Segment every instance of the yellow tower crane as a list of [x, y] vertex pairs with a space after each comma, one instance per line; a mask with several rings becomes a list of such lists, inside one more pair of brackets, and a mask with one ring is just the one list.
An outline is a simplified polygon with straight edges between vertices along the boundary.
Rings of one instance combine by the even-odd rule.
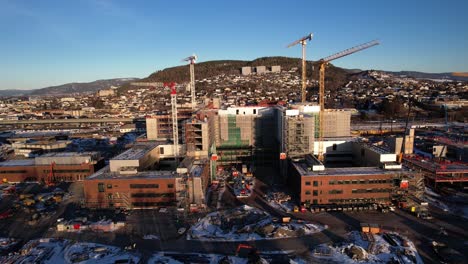
[[318, 158], [320, 161], [324, 161], [323, 146], [323, 136], [324, 128], [323, 124], [324, 122], [325, 100], [325, 69], [329, 62], [334, 60], [354, 53], [371, 47], [380, 44], [379, 40], [374, 40], [351, 48], [350, 48], [321, 59], [318, 61], [319, 65], [319, 102], [320, 106], [319, 119], [319, 141]]
[[312, 39], [313, 35], [311, 32], [309, 35], [307, 35], [300, 39], [293, 42], [286, 47], [288, 48], [294, 46], [300, 43], [302, 46], [302, 84], [301, 97], [301, 101], [302, 103], [306, 102], [306, 49], [305, 49], [308, 39], [309, 41]]

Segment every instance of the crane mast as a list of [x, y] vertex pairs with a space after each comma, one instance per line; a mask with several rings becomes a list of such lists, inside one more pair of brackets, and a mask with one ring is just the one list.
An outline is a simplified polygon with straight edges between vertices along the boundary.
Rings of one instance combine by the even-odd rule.
[[194, 109], [196, 106], [196, 102], [195, 83], [195, 76], [194, 67], [195, 63], [198, 58], [195, 54], [191, 56], [184, 59], [182, 60], [184, 61], [188, 61], [190, 66], [190, 84], [191, 96], [191, 100], [192, 108]]
[[301, 98], [301, 102], [304, 103], [306, 102], [306, 48], [307, 40], [311, 40], [313, 36], [312, 32], [308, 35], [307, 35], [300, 39], [293, 42], [287, 46], [288, 48], [296, 45], [300, 43], [302, 46], [302, 81]]
[[380, 44], [379, 40], [375, 40], [350, 48], [326, 57], [319, 60], [319, 103], [320, 107], [319, 118], [319, 141], [318, 158], [320, 161], [324, 161], [323, 146], [324, 128], [325, 94], [325, 71], [326, 67], [330, 61], [343, 57], [344, 57], [357, 52]]
[[175, 87], [175, 83], [172, 82], [167, 85], [171, 88], [171, 97], [172, 117], [173, 138], [174, 155], [177, 164], [178, 158], [178, 154], [179, 146], [178, 148], [179, 138], [178, 132], [177, 113], [177, 93]]

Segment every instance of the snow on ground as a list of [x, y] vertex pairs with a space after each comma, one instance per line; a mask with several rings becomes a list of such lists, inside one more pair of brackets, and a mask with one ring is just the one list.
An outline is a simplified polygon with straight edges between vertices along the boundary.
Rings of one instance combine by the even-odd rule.
[[143, 239], [148, 240], [158, 240], [160, 239], [159, 236], [150, 234], [148, 234], [144, 236]]
[[0, 258], [0, 263], [41, 263], [45, 264], [68, 263], [93, 264], [104, 263], [114, 263], [120, 261], [134, 261], [134, 263], [139, 263], [140, 257], [135, 254], [123, 251], [120, 248], [106, 245], [91, 243], [75, 243], [67, 240], [47, 238], [30, 241], [24, 245], [19, 254]]
[[272, 216], [262, 210], [244, 205], [236, 208], [222, 211], [213, 212], [201, 219], [196, 224], [191, 227], [187, 235], [187, 239], [192, 239], [218, 241], [243, 241], [269, 239], [274, 239], [307, 235], [322, 231], [325, 227], [320, 225], [307, 222], [293, 220], [289, 223], [280, 223], [274, 220]]
[[[158, 252], [149, 259], [147, 263], [150, 264], [158, 264], [162, 263], [167, 264], [197, 263], [217, 264], [221, 263], [238, 264], [247, 264], [249, 259], [234, 256], [230, 256], [214, 254], [201, 254], [197, 253], [175, 252]], [[262, 264], [266, 264], [270, 263], [266, 259], [261, 257], [258, 263]]]
[[[332, 246], [325, 244], [320, 245], [314, 249], [312, 254], [314, 259], [325, 262], [342, 263], [388, 263], [392, 261], [400, 261], [397, 263], [410, 263], [423, 264], [422, 260], [417, 251], [413, 243], [407, 238], [396, 233], [387, 233], [384, 235], [371, 235], [374, 241], [371, 242], [364, 239], [362, 233], [354, 231], [349, 234], [349, 241], [336, 246]], [[388, 239], [392, 239], [395, 243], [393, 246]]]

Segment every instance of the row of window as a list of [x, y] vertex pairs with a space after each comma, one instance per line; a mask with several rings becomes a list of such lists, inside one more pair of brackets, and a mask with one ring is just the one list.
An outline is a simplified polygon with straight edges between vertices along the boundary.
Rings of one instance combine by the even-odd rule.
[[361, 179], [359, 180], [335, 180], [329, 181], [329, 185], [334, 185], [353, 184], [381, 184], [392, 183], [392, 180], [390, 179], [370, 179], [364, 180], [366, 179]]
[[17, 174], [23, 173], [27, 173], [27, 171], [25, 170], [13, 170], [9, 171], [0, 171], [0, 174], [6, 174], [19, 173]]
[[160, 197], [167, 198], [171, 198], [175, 197], [175, 194], [173, 193], [132, 193], [131, 196], [133, 198], [155, 198]]
[[[317, 181], [313, 181], [313, 186], [317, 187], [318, 185], [319, 187], [319, 182]], [[310, 186], [311, 184], [311, 182], [310, 181], [306, 181], [305, 184], [306, 186]]]
[[[68, 170], [55, 170], [54, 168], [53, 173], [88, 173], [91, 171], [88, 169], [84, 169]], [[49, 173], [52, 171], [48, 170], [43, 170], [44, 173]]]
[[137, 207], [151, 207], [162, 206], [166, 206], [171, 205], [171, 203], [165, 202], [134, 202], [133, 201], [132, 206]]
[[[159, 184], [130, 184], [130, 188], [133, 189], [148, 189], [152, 188], [153, 189], [157, 189], [159, 188]], [[105, 184], [103, 183], [98, 183], [98, 191], [101, 192], [105, 192]], [[174, 184], [167, 184], [167, 188], [171, 189], [174, 188]], [[112, 184], [107, 184], [107, 188], [110, 189], [112, 189]]]
[[354, 189], [353, 188], [352, 193], [388, 193], [392, 191], [392, 189], [387, 189], [381, 188], [383, 189]]
[[336, 204], [343, 203], [356, 203], [373, 202], [377, 202], [377, 201], [381, 202], [388, 201], [388, 198], [360, 198], [358, 199], [329, 199], [329, 203], [338, 203]]

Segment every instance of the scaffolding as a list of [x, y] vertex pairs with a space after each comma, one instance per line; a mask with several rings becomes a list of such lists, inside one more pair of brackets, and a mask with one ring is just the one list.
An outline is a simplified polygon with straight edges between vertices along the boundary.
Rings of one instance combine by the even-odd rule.
[[315, 118], [311, 116], [305, 116], [301, 115], [299, 116], [290, 116], [286, 117], [285, 141], [286, 145], [287, 153], [289, 157], [294, 157], [312, 153], [313, 152], [314, 136], [314, 128]]

